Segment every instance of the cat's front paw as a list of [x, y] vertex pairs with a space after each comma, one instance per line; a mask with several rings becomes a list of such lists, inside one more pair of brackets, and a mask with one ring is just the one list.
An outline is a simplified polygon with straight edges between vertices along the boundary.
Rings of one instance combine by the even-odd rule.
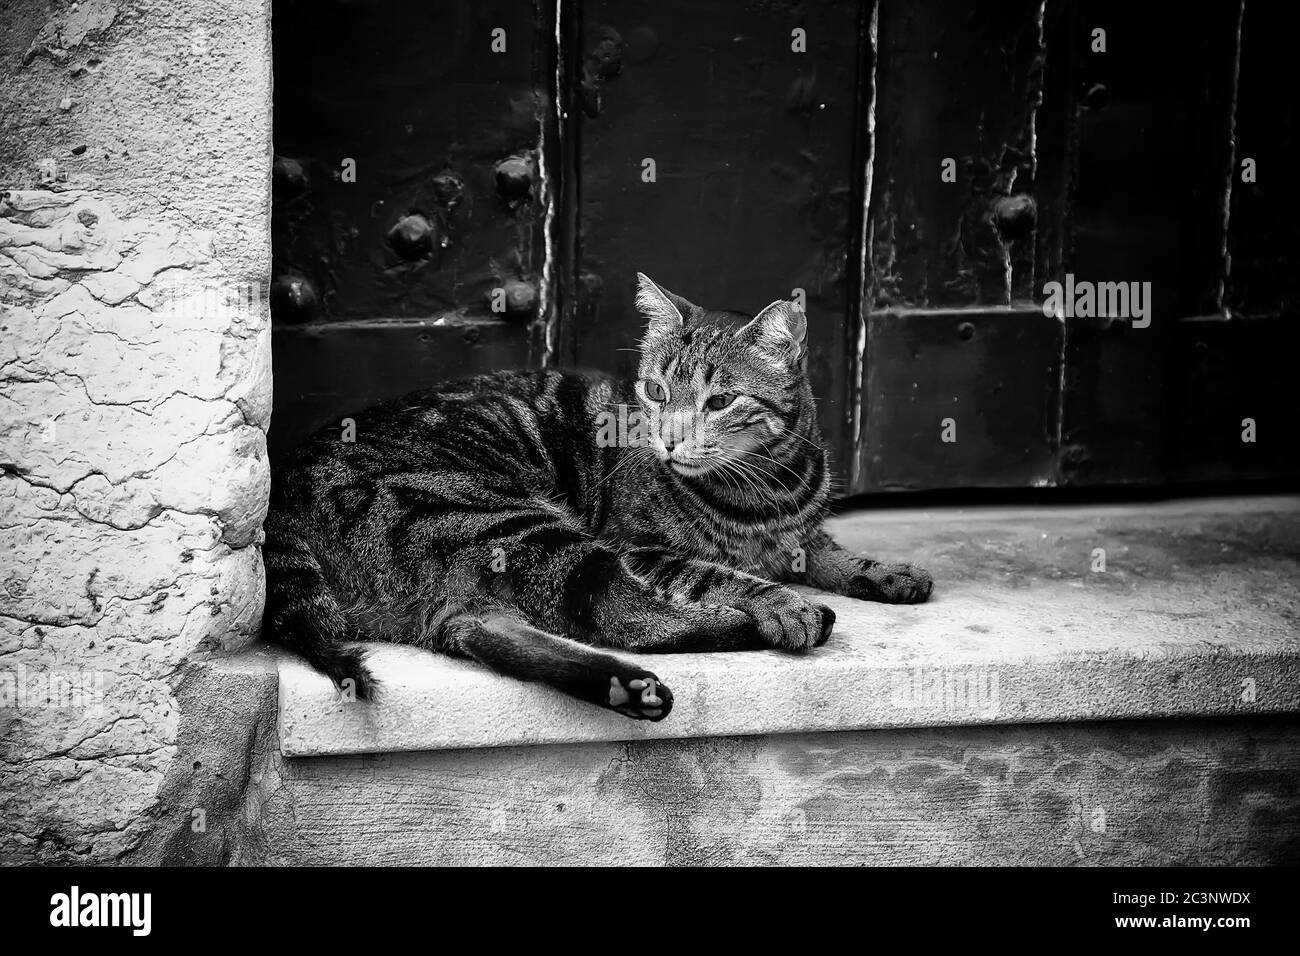
[[835, 614], [830, 608], [808, 601], [796, 592], [782, 587], [743, 608], [753, 619], [758, 636], [764, 644], [790, 651], [805, 651], [824, 644], [831, 634], [835, 620]]
[[635, 674], [611, 675], [608, 693], [608, 707], [630, 718], [658, 721], [666, 717], [673, 707], [673, 695], [667, 686], [650, 672], [639, 672]]
[[870, 561], [864, 561], [857, 572], [851, 578], [845, 591], [846, 596], [885, 603], [903, 604], [922, 603], [930, 597], [933, 587], [933, 578], [926, 570], [910, 564], [886, 564]]

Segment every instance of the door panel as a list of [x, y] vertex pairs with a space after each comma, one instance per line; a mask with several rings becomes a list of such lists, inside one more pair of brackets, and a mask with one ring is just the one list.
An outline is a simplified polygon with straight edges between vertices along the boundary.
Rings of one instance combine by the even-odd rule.
[[[490, 317], [490, 290], [513, 278], [535, 281], [544, 262], [535, 154], [549, 96], [541, 63], [549, 35], [531, 0], [493, 0], [471, 4], [394, 0], [320, 3], [315, 0], [278, 0], [275, 10], [276, 154], [276, 272], [303, 274], [315, 285], [324, 321], [426, 316], [461, 308]], [[522, 176], [499, 183], [498, 165], [516, 156]], [[343, 181], [343, 159], [356, 160], [356, 182]], [[504, 51], [493, 52], [493, 30], [500, 30]], [[302, 317], [286, 307], [278, 317], [286, 323]], [[301, 168], [304, 182], [286, 164]]]
[[[992, 3], [975, 0], [924, 0], [880, 4], [877, 33], [875, 152], [871, 204], [873, 308], [921, 308], [1007, 305], [1034, 295], [1033, 210], [1035, 162], [1034, 123], [1041, 87], [1042, 53], [1038, 0]], [[949, 179], [943, 176], [946, 160], [951, 160]]]
[[450, 377], [540, 362], [539, 333], [529, 325], [541, 314], [546, 194], [539, 145], [550, 114], [554, 51], [552, 5], [528, 0], [489, 0], [473, 3], [429, 3], [419, 0], [276, 0], [274, 11], [275, 118], [273, 311], [276, 405], [269, 442], [275, 457], [316, 428], [362, 406]]
[[1039, 486], [1051, 483], [1055, 467], [1054, 443], [1060, 378], [1061, 324], [1038, 310], [974, 309], [874, 311], [869, 322], [865, 441], [869, 454], [863, 469], [871, 490], [999, 485]]
[[433, 319], [383, 319], [310, 324], [274, 329], [272, 346], [275, 407], [267, 448], [273, 461], [292, 449], [301, 439], [325, 425], [338, 425], [342, 418], [380, 400], [401, 395], [443, 381], [502, 369], [527, 367], [535, 361], [523, 328], [508, 322], [449, 313]]
[[[1067, 318], [1066, 389], [1063, 407], [1061, 481], [1071, 484], [1151, 483], [1169, 479], [1177, 452], [1174, 444], [1181, 412], [1177, 405], [1179, 320], [1216, 310], [1223, 270], [1223, 196], [1230, 155], [1231, 91], [1236, 59], [1234, 4], [1210, 5], [1199, 16], [1170, 18], [1161, 8], [1106, 1], [1063, 5], [1060, 60], [1070, 73], [1062, 105], [1076, 118], [1070, 135], [1071, 197], [1069, 232], [1072, 248], [1063, 266], [1080, 280], [1151, 283], [1150, 327], [1106, 318]], [[1092, 52], [1092, 30], [1106, 29], [1106, 52]]]
[[[1300, 308], [1300, 178], [1297, 174], [1297, 159], [1300, 155], [1300, 111], [1293, 87], [1283, 92], [1280, 77], [1293, 74], [1291, 58], [1294, 54], [1294, 9], [1282, 4], [1250, 4], [1241, 19], [1240, 63], [1233, 134], [1236, 145], [1232, 176], [1228, 247], [1230, 257], [1225, 304], [1232, 316], [1288, 316], [1294, 324]], [[1255, 160], [1255, 183], [1243, 182], [1242, 160]]]
[[[797, 6], [673, 0], [649, 2], [600, 1], [583, 4], [578, 71], [581, 85], [578, 297], [567, 360], [632, 376], [642, 324], [632, 304], [638, 270], [700, 305], [754, 312], [803, 288], [809, 316], [810, 366], [825, 436], [842, 477], [848, 404], [848, 364], [859, 275], [856, 249], [861, 203], [857, 132], [863, 125], [858, 93], [858, 69], [865, 24], [859, 3], [842, 1]], [[792, 50], [795, 29], [806, 30], [806, 53]], [[654, 161], [655, 182], [643, 182], [643, 160]]]
[[[1222, 299], [1209, 319], [1179, 323], [1180, 427], [1176, 442], [1176, 473], [1183, 481], [1278, 477], [1300, 473], [1300, 417], [1296, 413], [1294, 362], [1300, 351], [1300, 190], [1295, 173], [1295, 157], [1300, 154], [1300, 110], [1293, 95], [1278, 97], [1279, 71], [1293, 53], [1292, 12], [1286, 6], [1252, 3], [1243, 11], [1232, 3], [1232, 12], [1240, 14], [1237, 76], [1231, 133], [1235, 148], [1219, 198], [1228, 200], [1226, 256], [1212, 277], [1221, 281]], [[1245, 419], [1254, 421], [1257, 441], [1242, 442]], [[1254, 160], [1254, 182], [1243, 181], [1243, 160]]]
[[[1170, 17], [1163, 8], [1106, 0], [1050, 0], [1046, 4], [904, 3], [881, 0], [878, 6], [877, 115], [869, 224], [872, 268], [857, 490], [1058, 484], [1089, 486], [1295, 476], [1300, 473], [1299, 434], [1286, 384], [1296, 341], [1297, 252], [1296, 187], [1284, 170], [1296, 136], [1296, 102], [1271, 96], [1283, 50], [1281, 15], [1232, 2], [1214, 3], [1194, 16]], [[1140, 329], [1131, 317], [1063, 315], [1057, 335], [1039, 327], [1047, 280], [1151, 284], [1150, 325]], [[1266, 185], [1241, 183], [1239, 159], [1253, 149], [1273, 171]], [[990, 313], [968, 322], [966, 310], [1002, 303], [995, 345], [989, 338]], [[942, 444], [939, 416], [947, 408], [956, 422], [957, 443]], [[943, 155], [957, 158], [958, 182], [944, 184], [937, 173]], [[1261, 439], [1242, 442], [1245, 418], [1256, 421]], [[1106, 49], [1093, 49], [1101, 29]]]
[[1054, 479], [1062, 329], [1029, 299], [1037, 297], [1036, 204], [1059, 209], [1057, 201], [1036, 196], [1037, 161], [1035, 127], [1041, 94], [1044, 50], [1038, 2], [993, 3], [926, 0], [918, 3], [880, 3], [877, 19], [876, 114], [869, 223], [870, 264], [862, 423], [853, 491], [1045, 483]]

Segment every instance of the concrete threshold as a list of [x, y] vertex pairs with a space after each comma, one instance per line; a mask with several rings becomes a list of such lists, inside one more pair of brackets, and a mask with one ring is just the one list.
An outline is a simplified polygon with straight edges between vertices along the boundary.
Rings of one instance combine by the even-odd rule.
[[830, 524], [843, 545], [883, 560], [911, 560], [931, 569], [938, 583], [930, 603], [898, 608], [824, 595], [837, 614], [836, 631], [825, 647], [805, 656], [763, 652], [653, 656], [649, 666], [675, 691], [675, 710], [659, 724], [633, 722], [541, 687], [499, 677], [476, 665], [405, 647], [375, 645], [370, 664], [383, 683], [382, 698], [372, 703], [345, 702], [328, 680], [291, 655], [277, 655], [281, 752], [292, 757], [585, 742], [897, 728], [1300, 712], [1300, 495], [1050, 508], [893, 509], [844, 515]]

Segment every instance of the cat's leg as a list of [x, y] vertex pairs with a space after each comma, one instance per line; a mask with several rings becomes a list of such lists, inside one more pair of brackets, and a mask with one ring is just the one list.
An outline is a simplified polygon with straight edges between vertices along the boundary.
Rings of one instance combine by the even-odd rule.
[[263, 628], [264, 634], [303, 656], [307, 661], [342, 687], [350, 680], [357, 697], [363, 700], [372, 698], [378, 683], [364, 662], [366, 650], [354, 642], [362, 638], [330, 587], [320, 564], [307, 541], [288, 521], [273, 512], [267, 522], [267, 536], [263, 556], [268, 577]]
[[768, 646], [756, 629], [753, 617], [737, 608], [721, 604], [681, 601], [663, 595], [631, 572], [616, 550], [572, 526], [558, 523], [534, 529], [502, 545], [505, 555], [498, 580], [487, 579], [484, 586], [496, 599], [519, 609], [535, 627], [593, 644], [634, 651], [713, 651]]
[[817, 531], [806, 544], [806, 570], [802, 580], [813, 586], [850, 597], [886, 603], [920, 603], [928, 600], [933, 588], [933, 578], [928, 572], [914, 565], [905, 563], [883, 563], [845, 550], [823, 531]]
[[800, 651], [823, 645], [831, 634], [835, 620], [833, 611], [784, 586], [732, 568], [695, 559], [675, 557], [656, 549], [640, 548], [625, 553], [623, 559], [628, 568], [658, 594], [690, 602], [721, 605], [741, 610], [753, 619], [762, 646]]
[[494, 611], [482, 614], [460, 613], [448, 618], [441, 633], [443, 649], [473, 659], [498, 672], [517, 679], [544, 683], [579, 699], [610, 709], [634, 719], [661, 721], [672, 710], [673, 694], [655, 674], [590, 646], [538, 630], [508, 613]]

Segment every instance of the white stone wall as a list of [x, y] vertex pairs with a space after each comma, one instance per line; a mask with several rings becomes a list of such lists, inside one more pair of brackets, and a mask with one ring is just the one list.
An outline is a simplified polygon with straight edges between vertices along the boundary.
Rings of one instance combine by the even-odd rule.
[[191, 663], [213, 652], [241, 647], [256, 637], [264, 591], [259, 542], [269, 483], [264, 438], [271, 408], [269, 315], [264, 303], [269, 270], [270, 0], [85, 0], [79, 3], [14, 0], [0, 15], [0, 386], [0, 862], [107, 862], [129, 854], [160, 818], [184, 810], [159, 803], [160, 787], [174, 760], [181, 716], [176, 693]]

